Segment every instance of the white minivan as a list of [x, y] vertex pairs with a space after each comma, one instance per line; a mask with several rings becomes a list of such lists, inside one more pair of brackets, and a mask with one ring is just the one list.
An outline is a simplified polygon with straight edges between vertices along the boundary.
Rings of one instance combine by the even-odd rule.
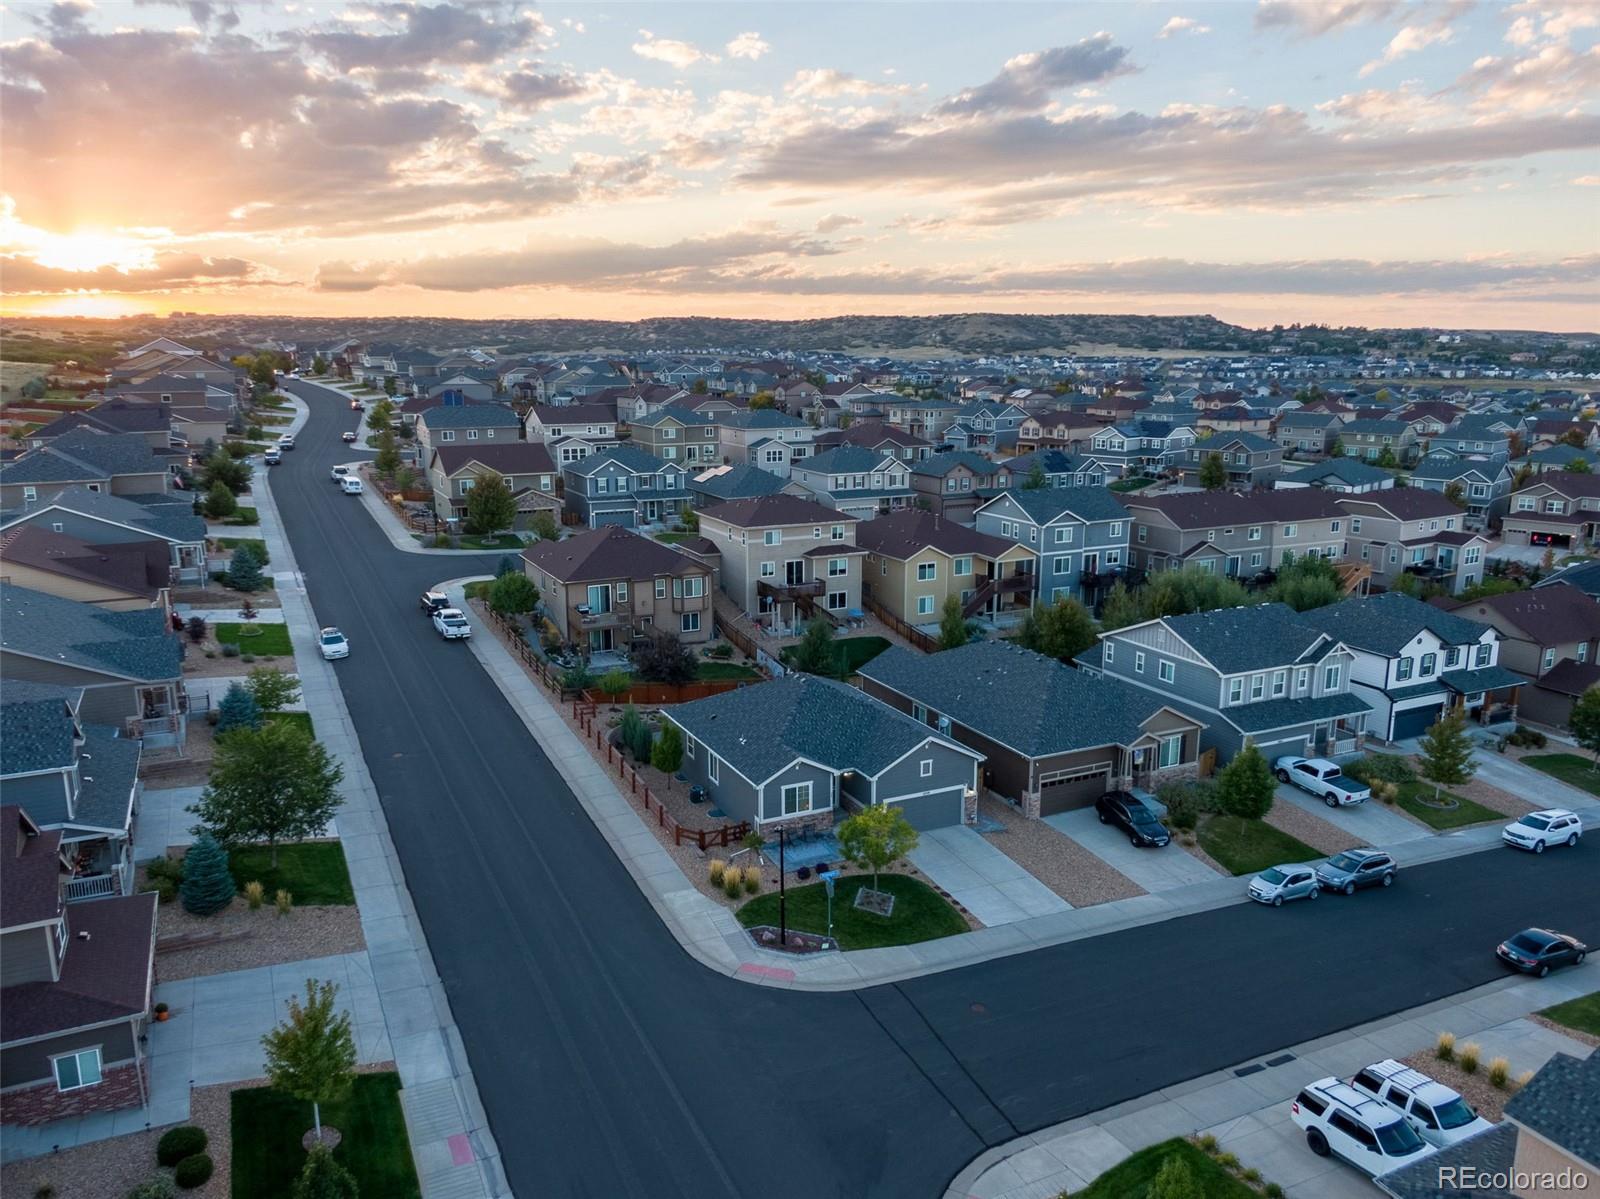
[[351, 495], [360, 495], [364, 491], [362, 480], [352, 475], [346, 475], [340, 479], [340, 487], [344, 494]]

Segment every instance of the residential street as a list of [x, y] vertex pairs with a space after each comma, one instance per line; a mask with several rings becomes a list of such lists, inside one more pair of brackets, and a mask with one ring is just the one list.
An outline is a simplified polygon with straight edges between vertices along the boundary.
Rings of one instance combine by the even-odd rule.
[[343, 628], [353, 652], [335, 666], [515, 1193], [607, 1196], [934, 1195], [984, 1147], [1244, 1059], [1476, 986], [1499, 975], [1492, 945], [1525, 924], [1548, 924], [1600, 942], [1600, 876], [1593, 847], [1540, 857], [1493, 851], [1406, 870], [1394, 889], [1271, 910], [1239, 905], [859, 993], [796, 993], [744, 984], [706, 970], [680, 949], [467, 647], [441, 641], [417, 612], [416, 593], [445, 578], [492, 571], [500, 555], [397, 554], [359, 501], [338, 493], [327, 469], [351, 455], [339, 438], [349, 407], [318, 386], [289, 381], [313, 416], [270, 482], [319, 621]]

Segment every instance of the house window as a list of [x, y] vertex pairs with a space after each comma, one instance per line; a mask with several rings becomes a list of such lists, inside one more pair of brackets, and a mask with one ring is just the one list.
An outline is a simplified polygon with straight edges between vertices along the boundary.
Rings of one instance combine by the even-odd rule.
[[1481, 555], [1481, 547], [1477, 546], [1468, 546], [1463, 553], [1463, 565], [1475, 565], [1480, 561]]
[[775, 563], [771, 561], [764, 561], [759, 564], [759, 575], [763, 578], [775, 577]]
[[98, 1084], [102, 1077], [100, 1048], [97, 1046], [50, 1058], [59, 1091], [65, 1092]]
[[1399, 658], [1396, 664], [1396, 680], [1402, 682], [1412, 678], [1414, 663], [1411, 657], [1407, 656]]
[[1229, 679], [1229, 685], [1228, 704], [1233, 705], [1241, 703], [1243, 699], [1244, 680], [1240, 678]]
[[667, 580], [663, 577], [654, 580], [654, 594], [656, 599], [665, 599], [667, 595]]
[[1143, 543], [1147, 541], [1147, 527], [1143, 525], [1138, 525], [1136, 531], [1138, 542]]
[[696, 740], [692, 737], [684, 737], [684, 744], [685, 756], [692, 761], [696, 755]]
[[934, 581], [937, 577], [937, 563], [919, 563], [917, 567], [917, 581]]
[[479, 430], [467, 430], [467, 440], [477, 440], [479, 437]]
[[1262, 528], [1258, 526], [1249, 528], [1247, 535], [1247, 541], [1257, 541], [1261, 540], [1262, 534]]
[[972, 575], [972, 559], [969, 557], [958, 557], [954, 561], [953, 572], [956, 577], [967, 576]]
[[1588, 655], [1588, 641], [1578, 643], [1575, 656], [1575, 660], [1580, 663], [1586, 662]]
[[1282, 534], [1285, 539], [1290, 540], [1294, 539], [1297, 534], [1297, 525], [1289, 524], [1284, 526]]
[[812, 810], [812, 783], [808, 781], [803, 783], [784, 785], [781, 790], [782, 812], [786, 816], [804, 813]]
[[920, 777], [926, 778], [931, 777], [933, 773], [934, 761], [931, 759], [925, 759], [920, 761], [919, 765], [920, 769]]
[[1350, 530], [1351, 534], [1361, 534], [1362, 522], [1361, 518], [1357, 517], [1351, 519]]
[[1058, 556], [1053, 559], [1053, 573], [1059, 575], [1069, 574], [1071, 570], [1072, 559], [1070, 555]]
[[1325, 668], [1324, 679], [1324, 692], [1336, 691], [1340, 685], [1342, 674], [1342, 667], [1337, 664], [1330, 664]]
[[914, 718], [920, 722], [926, 723], [927, 719], [927, 709], [922, 703], [914, 703], [912, 709], [912, 714]]
[[701, 625], [701, 617], [699, 612], [687, 612], [681, 614], [680, 625], [680, 631], [684, 633], [696, 633], [700, 631]]
[[455, 433], [451, 430], [445, 430], [440, 432], [440, 442], [453, 442], [455, 439]]
[[616, 597], [619, 602], [626, 602], [628, 599], [628, 583], [620, 580], [616, 585]]
[[925, 595], [917, 597], [917, 613], [920, 615], [928, 615], [933, 613], [934, 609], [934, 599], [932, 596]]
[[1541, 673], [1549, 670], [1554, 666], [1556, 658], [1556, 652], [1554, 648], [1548, 648], [1543, 651], [1541, 662]]
[[1173, 662], [1166, 660], [1161, 660], [1158, 664], [1158, 678], [1162, 683], [1171, 684], [1175, 681], [1175, 668]]
[[713, 753], [708, 751], [706, 767], [707, 776], [708, 780], [714, 783], [719, 781], [720, 769], [720, 759]]
[[1477, 645], [1475, 653], [1475, 667], [1484, 667], [1489, 665], [1492, 656], [1493, 650], [1491, 645], [1487, 643]]
[[1183, 736], [1179, 734], [1162, 738], [1158, 762], [1159, 768], [1164, 769], [1178, 765], [1182, 761]]
[[1145, 654], [1141, 651], [1136, 651], [1135, 654], [1134, 668], [1137, 673], [1144, 673], [1145, 667]]
[[845, 534], [844, 526], [839, 525], [831, 526], [830, 540], [837, 541], [843, 541]]
[[1420, 664], [1420, 676], [1425, 678], [1431, 676], [1435, 673], [1437, 664], [1437, 653], [1428, 653], [1421, 656]]
[[1287, 672], [1284, 670], [1279, 670], [1273, 673], [1272, 686], [1272, 695], [1276, 698], [1284, 695], [1287, 687]]
[[1054, 532], [1055, 544], [1071, 544], [1073, 540], [1074, 529], [1069, 526], [1056, 528]]
[[683, 578], [683, 597], [688, 598], [701, 598], [705, 593], [706, 580], [705, 576], [692, 575]]
[[1250, 566], [1253, 568], [1259, 568], [1262, 564], [1262, 553], [1258, 551], [1250, 554]]
[[1446, 651], [1446, 656], [1445, 663], [1446, 669], [1452, 669], [1458, 666], [1460, 660], [1461, 652], [1460, 647], [1449, 647]]
[[1250, 695], [1251, 701], [1254, 702], [1263, 698], [1265, 689], [1265, 676], [1260, 673], [1251, 677]]
[[1114, 539], [1123, 536], [1123, 522], [1114, 522], [1110, 525], [1109, 536]]
[[1341, 524], [1340, 520], [1334, 520], [1330, 522], [1330, 533], [1336, 533], [1340, 532]]
[[32, 503], [37, 501], [37, 488], [32, 486], [25, 486], [23, 489], [23, 497], [25, 502]]
[[842, 591], [828, 593], [827, 598], [827, 605], [828, 609], [833, 611], [842, 610], [847, 607], [847, 593]]

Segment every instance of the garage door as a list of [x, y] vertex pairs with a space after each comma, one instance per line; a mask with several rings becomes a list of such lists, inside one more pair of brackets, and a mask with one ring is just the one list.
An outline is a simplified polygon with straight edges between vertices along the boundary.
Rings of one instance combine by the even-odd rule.
[[1392, 740], [1398, 741], [1421, 735], [1439, 719], [1443, 709], [1443, 703], [1434, 705], [1398, 711], [1394, 715]]
[[1041, 776], [1041, 793], [1040, 814], [1044, 816], [1090, 806], [1109, 789], [1110, 764], [1104, 764], [1095, 767]]
[[964, 786], [933, 794], [914, 797], [894, 804], [901, 810], [913, 827], [919, 830], [930, 830], [958, 825], [962, 822], [963, 810]]
[[615, 526], [632, 527], [634, 523], [634, 513], [629, 511], [595, 513], [593, 520], [596, 527], [605, 526]]

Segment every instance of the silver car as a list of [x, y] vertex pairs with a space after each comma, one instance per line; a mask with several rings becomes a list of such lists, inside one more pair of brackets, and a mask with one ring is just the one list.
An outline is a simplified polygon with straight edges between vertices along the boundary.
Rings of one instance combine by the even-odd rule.
[[1270, 867], [1253, 878], [1248, 886], [1247, 895], [1254, 901], [1280, 907], [1285, 901], [1305, 898], [1316, 899], [1321, 890], [1314, 870], [1311, 866], [1303, 864], [1283, 864]]

